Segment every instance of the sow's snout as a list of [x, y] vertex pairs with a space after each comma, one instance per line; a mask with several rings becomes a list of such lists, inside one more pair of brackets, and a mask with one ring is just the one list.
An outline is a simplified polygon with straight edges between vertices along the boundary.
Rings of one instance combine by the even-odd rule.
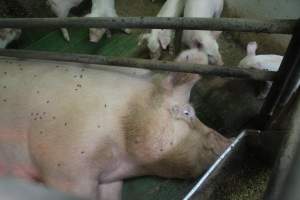
[[231, 140], [225, 137], [216, 131], [208, 127], [204, 124], [197, 118], [193, 121], [194, 126], [193, 128], [197, 137], [190, 141], [189, 147], [191, 148], [190, 151], [194, 151], [194, 157], [190, 159], [194, 159], [193, 166], [191, 167], [190, 176], [194, 178], [200, 175], [211, 166], [226, 149], [231, 143]]

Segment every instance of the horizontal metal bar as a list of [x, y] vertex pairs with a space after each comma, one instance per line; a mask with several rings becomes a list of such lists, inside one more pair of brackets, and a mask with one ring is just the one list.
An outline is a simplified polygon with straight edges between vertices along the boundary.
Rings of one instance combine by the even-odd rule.
[[[237, 67], [214, 66], [183, 63], [175, 62], [140, 59], [129, 58], [111, 57], [96, 55], [78, 54], [62, 53], [44, 52], [38, 51], [20, 50], [6, 49], [2, 49], [0, 52], [0, 56], [15, 57], [17, 58], [34, 59], [51, 60], [67, 62], [73, 62], [89, 64], [95, 64], [110, 65], [122, 67], [136, 68], [140, 68], [154, 70], [173, 71], [178, 72], [195, 73], [205, 75], [212, 75], [224, 77], [232, 77], [245, 79], [260, 80], [274, 80], [276, 73], [272, 72], [250, 69], [245, 69]], [[91, 68], [98, 68], [94, 65], [92, 66], [85, 66]]]
[[117, 29], [124, 28], [147, 28], [151, 29], [153, 28], [176, 29], [215, 30], [248, 32], [269, 33], [292, 34], [294, 28], [296, 23], [296, 19], [283, 19], [261, 20], [251, 19], [229, 18], [185, 18], [181, 17], [177, 18], [158, 17], [133, 17], [103, 18], [83, 18], [74, 17], [70, 18], [0, 18], [0, 28], [18, 28], [49, 27], [54, 28], [67, 27], [75, 27], [80, 28], [84, 27], [107, 28]]

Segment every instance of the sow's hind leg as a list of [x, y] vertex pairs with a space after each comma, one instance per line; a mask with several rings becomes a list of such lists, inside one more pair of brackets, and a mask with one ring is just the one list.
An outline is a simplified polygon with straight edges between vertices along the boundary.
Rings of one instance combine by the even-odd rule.
[[8, 176], [6, 175], [12, 176], [30, 181], [41, 182], [41, 178], [36, 168], [32, 165], [27, 147], [26, 138], [26, 133], [21, 132], [17, 131], [11, 131], [7, 129], [5, 130], [1, 129], [0, 132], [0, 176]]

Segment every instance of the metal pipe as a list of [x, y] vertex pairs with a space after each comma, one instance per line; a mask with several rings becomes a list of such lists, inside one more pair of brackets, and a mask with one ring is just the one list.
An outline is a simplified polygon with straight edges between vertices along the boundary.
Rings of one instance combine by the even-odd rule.
[[251, 19], [229, 18], [186, 18], [180, 17], [176, 18], [160, 17], [161, 18], [153, 17], [133, 17], [103, 18], [105, 17], [97, 18], [83, 18], [74, 17], [70, 18], [0, 18], [0, 28], [30, 28], [45, 27], [58, 28], [65, 27], [67, 28], [72, 27], [83, 28], [81, 27], [109, 28], [113, 29], [128, 28], [146, 28], [151, 29], [155, 28], [174, 29], [191, 29], [232, 31], [266, 33], [292, 34], [297, 20], [295, 19], [283, 19], [261, 20]]
[[[247, 79], [258, 80], [273, 80], [276, 74], [277, 73], [272, 72], [256, 70], [252, 69], [244, 69], [236, 67], [213, 66], [207, 65], [203, 65], [182, 63], [165, 61], [158, 61], [142, 59], [111, 57], [96, 55], [79, 54], [61, 53], [34, 51], [24, 50], [0, 49], [0, 56], [14, 57], [18, 58], [33, 59], [39, 59], [59, 61], [68, 62], [73, 62], [89, 64], [93, 64], [112, 65], [122, 67], [136, 68], [140, 68], [154, 70], [172, 71], [179, 72], [194, 73], [206, 75], [212, 75], [224, 77], [231, 77]], [[84, 66], [90, 68], [99, 68], [95, 66]]]
[[220, 172], [223, 167], [224, 167], [226, 162], [228, 165], [228, 160], [234, 155], [232, 154], [239, 152], [239, 148], [245, 139], [247, 135], [247, 131], [242, 131], [232, 143], [224, 152], [214, 163], [200, 179], [190, 191], [183, 199], [184, 200], [188, 200], [195, 199], [196, 196], [198, 200], [203, 198], [203, 197], [207, 198], [206, 190], [208, 187], [210, 183], [212, 183], [216, 176], [221, 174]]
[[[300, 175], [299, 171], [300, 167], [300, 141], [298, 137], [298, 139], [297, 150], [295, 150], [296, 152], [291, 162], [291, 166], [288, 172], [285, 183], [283, 184], [282, 191], [278, 199], [293, 200], [299, 200], [300, 194], [299, 196], [300, 180]], [[297, 121], [294, 125], [293, 131], [294, 133], [292, 134], [298, 134], [299, 136], [300, 129], [300, 125]], [[300, 109], [298, 109], [298, 115], [296, 119], [300, 120]]]
[[[288, 199], [287, 196], [289, 190], [295, 192], [295, 191], [299, 194], [300, 179], [299, 172], [299, 168], [295, 168], [294, 162], [296, 162], [299, 167], [300, 162], [295, 160], [300, 158], [300, 133], [299, 135], [300, 127], [299, 123], [300, 117], [300, 102], [298, 101], [294, 107], [293, 112], [293, 119], [291, 123], [290, 121], [289, 127], [292, 127], [292, 129], [287, 136], [284, 141], [280, 150], [279, 158], [278, 157], [267, 188], [264, 198], [266, 200], [296, 199], [299, 199], [299, 195], [297, 196], [290, 196], [290, 193]], [[297, 93], [296, 99], [300, 99], [300, 93]]]
[[266, 123], [261, 125], [261, 128], [265, 128], [270, 127], [275, 120], [278, 114], [287, 103], [290, 98], [299, 85], [300, 77], [300, 19], [295, 28], [294, 33], [284, 57], [275, 80], [261, 110], [260, 117], [260, 121], [265, 121]]

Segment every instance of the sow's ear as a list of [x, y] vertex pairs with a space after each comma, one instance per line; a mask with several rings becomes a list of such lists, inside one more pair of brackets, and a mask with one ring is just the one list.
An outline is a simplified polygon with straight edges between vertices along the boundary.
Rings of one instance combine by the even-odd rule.
[[190, 92], [193, 86], [200, 78], [201, 77], [197, 74], [185, 73], [175, 72], [171, 72], [162, 82], [162, 86], [167, 92], [168, 93], [176, 93], [179, 95], [185, 96], [188, 98], [189, 98]]

